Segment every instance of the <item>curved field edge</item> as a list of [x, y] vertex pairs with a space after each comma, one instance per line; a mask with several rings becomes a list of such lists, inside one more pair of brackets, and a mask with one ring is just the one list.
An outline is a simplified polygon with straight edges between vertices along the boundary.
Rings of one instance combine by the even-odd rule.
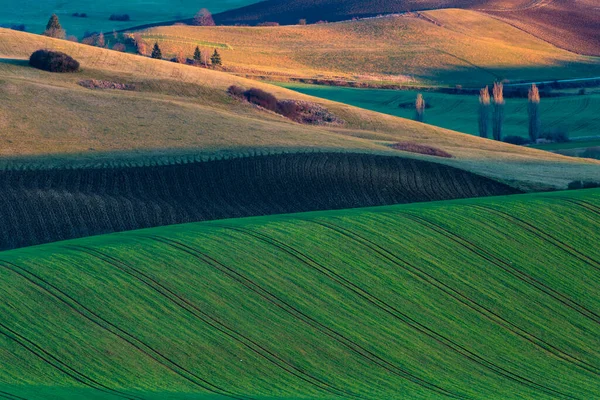
[[585, 191], [500, 197], [198, 223], [95, 237], [5, 252], [0, 255], [1, 286], [0, 361], [9, 368], [0, 369], [1, 390], [33, 400], [45, 397], [38, 387], [55, 387], [57, 393], [96, 393], [97, 398], [152, 398], [169, 391], [174, 399], [219, 394], [236, 398], [311, 399], [402, 399], [468, 398], [473, 399], [585, 399], [598, 397], [600, 291], [595, 283], [600, 275], [599, 227], [600, 190]]
[[518, 189], [456, 168], [431, 162], [397, 157], [344, 153], [309, 153], [258, 156], [189, 163], [178, 165], [103, 168], [0, 171], [0, 223], [3, 227], [0, 237], [0, 248], [7, 249], [100, 234], [190, 222], [296, 212], [349, 208], [519, 193]]

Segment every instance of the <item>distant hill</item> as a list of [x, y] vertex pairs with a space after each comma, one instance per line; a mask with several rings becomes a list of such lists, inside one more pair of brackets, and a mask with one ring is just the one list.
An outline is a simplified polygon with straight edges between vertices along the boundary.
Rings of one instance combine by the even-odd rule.
[[377, 0], [373, 1], [363, 0], [349, 0], [345, 1], [331, 0], [267, 0], [259, 3], [232, 10], [226, 11], [215, 15], [215, 21], [219, 24], [255, 24], [263, 22], [277, 22], [281, 24], [296, 24], [301, 19], [306, 19], [308, 23], [314, 23], [318, 21], [327, 21], [331, 22], [357, 18], [373, 17], [382, 14], [398, 13], [402, 12], [446, 8], [466, 8], [486, 4], [487, 0]]
[[600, 77], [600, 61], [559, 49], [532, 35], [481, 12], [459, 9], [444, 9], [355, 21], [301, 26], [257, 27], [222, 27], [171, 26], [154, 28], [141, 32], [150, 49], [157, 40], [166, 56], [173, 57], [181, 51], [191, 57], [197, 44], [209, 52], [213, 50], [210, 46], [220, 45], [226, 70], [240, 75], [284, 81], [295, 80], [310, 82], [342, 81], [381, 87], [386, 85], [435, 84], [481, 87], [497, 80], [528, 81]]
[[334, 0], [269, 0], [218, 14], [214, 17], [218, 24], [232, 25], [237, 24], [257, 24], [263, 22], [277, 22], [281, 24], [295, 24], [300, 19], [306, 19], [309, 24], [322, 20], [330, 22], [358, 18], [372, 17], [380, 14], [384, 14], [445, 8], [467, 8], [480, 10], [508, 22], [557, 46], [583, 54], [600, 56], [600, 6], [596, 0], [408, 0], [404, 1], [388, 0], [369, 1], [365, 0], [351, 0], [342, 2]]

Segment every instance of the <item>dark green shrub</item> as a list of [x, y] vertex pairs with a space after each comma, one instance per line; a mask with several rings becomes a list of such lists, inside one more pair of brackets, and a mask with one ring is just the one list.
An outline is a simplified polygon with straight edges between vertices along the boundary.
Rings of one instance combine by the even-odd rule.
[[525, 145], [531, 143], [529, 139], [519, 136], [508, 136], [504, 138], [503, 137], [503, 141], [510, 144], [517, 145]]
[[80, 63], [65, 53], [46, 50], [38, 50], [32, 54], [29, 61], [30, 65], [36, 68], [50, 72], [67, 73], [77, 72], [80, 67]]

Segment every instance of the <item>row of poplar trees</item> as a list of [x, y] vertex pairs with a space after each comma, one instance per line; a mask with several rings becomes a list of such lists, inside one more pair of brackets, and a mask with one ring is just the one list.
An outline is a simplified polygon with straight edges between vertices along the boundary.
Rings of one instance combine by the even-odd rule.
[[[479, 132], [480, 136], [485, 138], [489, 137], [490, 115], [491, 115], [492, 138], [499, 141], [503, 140], [503, 126], [505, 114], [505, 103], [502, 83], [495, 83], [493, 88], [491, 97], [487, 86], [480, 91], [479, 100]], [[540, 96], [538, 87], [533, 83], [528, 93], [528, 107], [529, 123], [528, 127], [529, 139], [533, 144], [540, 137], [541, 131]]]

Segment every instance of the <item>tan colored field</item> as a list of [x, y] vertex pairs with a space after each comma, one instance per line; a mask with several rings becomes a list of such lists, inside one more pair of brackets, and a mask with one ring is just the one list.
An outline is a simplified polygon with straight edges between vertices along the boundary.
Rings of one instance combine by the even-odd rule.
[[[573, 179], [592, 179], [600, 174], [600, 163], [564, 157], [549, 153], [482, 139], [439, 128], [303, 95], [278, 87], [237, 77], [221, 72], [186, 66], [8, 30], [0, 30], [0, 119], [0, 150], [3, 160], [29, 158], [38, 163], [61, 163], [66, 159], [101, 165], [116, 162], [144, 162], [150, 157], [175, 157], [223, 154], [245, 154], [256, 150], [273, 151], [308, 149], [369, 152], [408, 155], [388, 148], [389, 143], [408, 141], [438, 147], [456, 157], [443, 162], [508, 181], [518, 181], [526, 185], [563, 186]], [[229, 98], [225, 92], [230, 84], [263, 88], [283, 99], [303, 99], [319, 103], [347, 122], [344, 127], [320, 127], [300, 125], [284, 118]], [[50, 74], [30, 68], [23, 59], [38, 48], [60, 49], [76, 57], [82, 64], [82, 73], [67, 75]], [[93, 91], [77, 85], [78, 80], [96, 78], [136, 84], [138, 91]]]
[[203, 42], [219, 43], [228, 49], [220, 49], [227, 70], [243, 75], [285, 80], [296, 78], [326, 79], [333, 78], [381, 83], [410, 83], [416, 81], [428, 83], [473, 85], [491, 82], [498, 79], [518, 80], [563, 79], [582, 77], [600, 76], [600, 59], [580, 56], [559, 49], [510, 25], [479, 12], [453, 9], [424, 12], [418, 15], [389, 17], [318, 25], [269, 27], [208, 27], [174, 26], [153, 28], [145, 31], [144, 36], [151, 46], [158, 40], [164, 55], [171, 57], [181, 50], [190, 57], [197, 44], [206, 51], [213, 51], [209, 46], [203, 46]]

